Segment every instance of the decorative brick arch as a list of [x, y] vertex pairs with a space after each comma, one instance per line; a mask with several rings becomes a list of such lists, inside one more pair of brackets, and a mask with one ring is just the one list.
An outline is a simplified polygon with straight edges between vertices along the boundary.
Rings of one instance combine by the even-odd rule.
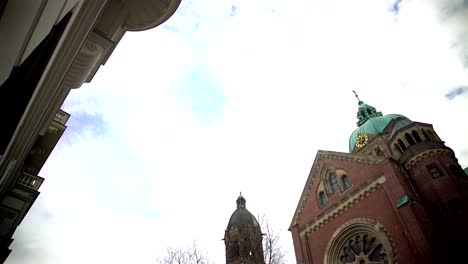
[[324, 263], [331, 264], [356, 263], [358, 264], [363, 263], [370, 264], [368, 263], [397, 264], [397, 257], [394, 243], [390, 236], [383, 226], [383, 225], [373, 220], [365, 218], [357, 218], [347, 222], [337, 229], [331, 238], [327, 246], [324, 257]]

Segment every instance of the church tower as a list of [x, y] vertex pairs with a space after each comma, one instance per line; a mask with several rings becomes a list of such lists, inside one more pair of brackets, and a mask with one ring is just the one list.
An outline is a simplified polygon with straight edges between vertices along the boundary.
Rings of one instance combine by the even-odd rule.
[[237, 200], [237, 208], [231, 216], [227, 227], [225, 231], [225, 235], [224, 239], [226, 252], [226, 264], [265, 264], [264, 259], [262, 243], [262, 234], [259, 223], [256, 219], [246, 208], [246, 200], [241, 194]]
[[335, 264], [358, 263], [381, 263], [385, 264], [406, 263], [465, 263], [464, 248], [468, 243], [468, 177], [459, 164], [453, 150], [446, 145], [436, 132], [431, 124], [413, 121], [403, 115], [395, 114], [384, 115], [374, 107], [360, 100], [357, 96], [358, 100], [357, 127], [351, 134], [349, 141], [349, 153], [319, 150], [314, 161], [289, 229], [292, 234], [297, 262], [306, 264], [319, 263]]

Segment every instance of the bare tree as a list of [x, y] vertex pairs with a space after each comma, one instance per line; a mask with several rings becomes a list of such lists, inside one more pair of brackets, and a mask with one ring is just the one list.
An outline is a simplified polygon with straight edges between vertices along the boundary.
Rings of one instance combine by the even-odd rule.
[[268, 221], [265, 215], [258, 217], [259, 222], [263, 235], [263, 244], [265, 264], [285, 264], [285, 252], [279, 243], [280, 236], [271, 226]]
[[168, 248], [166, 255], [158, 259], [158, 264], [208, 264], [210, 263], [207, 257], [204, 252], [197, 248], [195, 242], [191, 247], [187, 249], [173, 248]]

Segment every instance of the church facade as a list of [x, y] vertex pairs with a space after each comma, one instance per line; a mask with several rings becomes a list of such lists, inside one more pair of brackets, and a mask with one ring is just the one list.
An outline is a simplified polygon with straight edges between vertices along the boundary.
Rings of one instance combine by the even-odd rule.
[[237, 205], [237, 209], [233, 213], [230, 218], [228, 225], [226, 229], [224, 238], [226, 254], [226, 264], [265, 264], [262, 243], [263, 237], [260, 226], [257, 220], [246, 208], [246, 200], [241, 194], [236, 201]]
[[430, 124], [412, 121], [404, 116], [395, 114], [383, 115], [373, 107], [359, 100], [357, 129], [351, 134], [349, 141], [349, 153], [319, 150], [316, 156], [295, 212], [289, 229], [292, 235], [297, 263], [317, 264], [322, 263], [386, 263], [464, 263], [463, 246], [468, 244], [468, 229], [466, 224], [468, 219], [468, 177], [459, 164], [452, 149], [446, 146]]

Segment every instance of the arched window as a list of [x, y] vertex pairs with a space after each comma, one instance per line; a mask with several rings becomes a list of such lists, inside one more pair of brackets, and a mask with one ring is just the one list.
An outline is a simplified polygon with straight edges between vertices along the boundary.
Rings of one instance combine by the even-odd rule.
[[410, 146], [415, 145], [415, 141], [414, 140], [410, 134], [406, 133], [405, 136], [406, 139]]
[[428, 135], [425, 131], [426, 130], [421, 130], [424, 137], [426, 141], [430, 140], [429, 136]]
[[339, 186], [338, 182], [336, 178], [336, 174], [334, 173], [330, 173], [329, 180], [331, 186], [332, 192], [333, 193], [334, 193], [339, 190]]
[[382, 149], [378, 148], [375, 153], [377, 157], [378, 156], [384, 156], [384, 153]]
[[402, 151], [399, 145], [395, 143], [394, 146], [395, 151], [399, 153], [397, 154], [402, 154]]
[[431, 130], [427, 130], [427, 134], [428, 134], [430, 139], [435, 140], [437, 139], [435, 137]]
[[405, 143], [400, 139], [398, 139], [398, 143], [402, 151], [406, 151], [407, 148], [406, 147]]
[[321, 209], [328, 201], [328, 199], [325, 193], [323, 191], [319, 193], [319, 203]]
[[356, 263], [360, 264], [371, 263], [396, 263], [396, 254], [394, 244], [391, 238], [383, 225], [372, 220], [363, 218], [357, 218], [347, 222], [336, 230], [327, 246], [322, 263], [333, 264]]
[[343, 175], [342, 177], [342, 181], [344, 190], [346, 190], [350, 188], [351, 187], [351, 183], [349, 177], [347, 175]]
[[429, 172], [432, 176], [434, 178], [439, 178], [437, 177], [443, 176], [443, 175], [438, 166], [436, 165], [438, 164], [433, 163], [429, 165], [428, 164], [427, 168]]
[[419, 133], [417, 131], [413, 130], [412, 133], [412, 135], [416, 142], [419, 143], [422, 141], [420, 135], [419, 137]]

